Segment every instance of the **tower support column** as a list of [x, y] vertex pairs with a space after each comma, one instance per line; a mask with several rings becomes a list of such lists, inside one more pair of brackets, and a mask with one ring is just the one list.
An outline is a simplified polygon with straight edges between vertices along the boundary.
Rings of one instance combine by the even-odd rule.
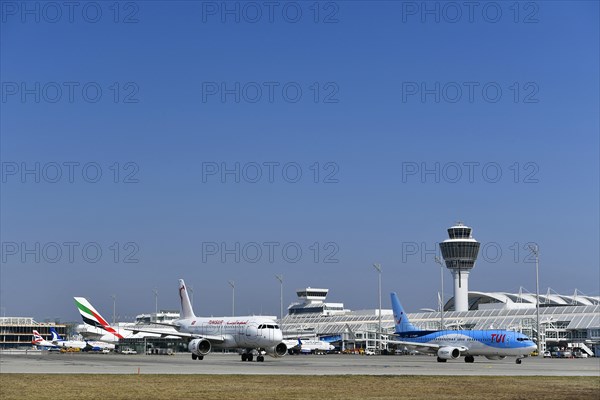
[[451, 270], [454, 280], [454, 311], [468, 311], [468, 280], [470, 271], [466, 270], [461, 270], [455, 269]]

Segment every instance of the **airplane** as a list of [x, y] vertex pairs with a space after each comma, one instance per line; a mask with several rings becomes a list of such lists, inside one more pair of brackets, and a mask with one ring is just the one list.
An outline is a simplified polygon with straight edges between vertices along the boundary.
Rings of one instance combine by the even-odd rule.
[[93, 340], [96, 342], [113, 345], [108, 349], [114, 348], [114, 344], [118, 343], [120, 339], [130, 339], [128, 338], [142, 339], [145, 337], [152, 337], [159, 338], [165, 336], [160, 334], [135, 334], [131, 332], [123, 332], [123, 327], [117, 326], [116, 329], [109, 324], [91, 304], [85, 297], [74, 297], [75, 303], [85, 324], [85, 328], [79, 332], [85, 339]]
[[93, 341], [93, 342], [88, 341], [70, 340], [64, 340], [53, 327], [50, 327], [52, 338], [51, 343], [55, 346], [61, 348], [78, 348], [83, 351], [100, 351], [104, 349], [114, 349], [115, 345], [106, 343]]
[[99, 332], [107, 332], [105, 333], [91, 333], [97, 341], [108, 343], [112, 343], [117, 342], [124, 337], [112, 327], [108, 323], [85, 297], [74, 297], [75, 303], [85, 324], [92, 326], [99, 329]]
[[37, 330], [33, 330], [33, 339], [31, 343], [36, 346], [52, 348], [56, 348], [59, 346], [57, 346], [51, 342], [44, 339]]
[[321, 340], [306, 340], [302, 341], [299, 337], [297, 341], [291, 340], [287, 340], [283, 342], [288, 346], [288, 350], [289, 354], [300, 354], [322, 353], [334, 350], [336, 348], [329, 343]]
[[395, 292], [391, 292], [391, 299], [395, 323], [395, 333], [401, 340], [387, 342], [401, 345], [421, 352], [437, 354], [437, 362], [445, 362], [450, 359], [456, 359], [463, 355], [466, 363], [474, 363], [474, 356], [483, 356], [491, 360], [500, 360], [508, 356], [516, 356], [516, 363], [521, 365], [521, 360], [537, 349], [536, 344], [528, 337], [518, 332], [506, 330], [446, 330], [430, 331], [417, 329], [409, 320]]
[[253, 361], [254, 353], [258, 353], [256, 358], [257, 362], [264, 362], [264, 354], [274, 357], [283, 357], [287, 352], [287, 346], [282, 340], [282, 331], [272, 317], [247, 316], [231, 317], [218, 317], [202, 318], [195, 315], [192, 308], [184, 280], [179, 279], [179, 293], [181, 304], [181, 317], [172, 324], [162, 323], [157, 324], [172, 327], [176, 331], [160, 331], [152, 329], [124, 328], [135, 332], [145, 332], [161, 334], [163, 336], [177, 336], [182, 338], [189, 339], [188, 347], [193, 360], [201, 360], [214, 349], [237, 349], [241, 356], [241, 361]]

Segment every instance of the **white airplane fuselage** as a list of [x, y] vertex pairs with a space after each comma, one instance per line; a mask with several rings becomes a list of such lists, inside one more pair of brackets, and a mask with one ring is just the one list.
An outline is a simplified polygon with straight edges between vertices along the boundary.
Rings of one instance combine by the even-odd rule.
[[273, 319], [265, 317], [232, 317], [206, 318], [194, 317], [196, 318], [181, 319], [174, 322], [179, 326], [175, 329], [179, 332], [192, 334], [202, 336], [223, 336], [223, 343], [214, 343], [214, 348], [271, 348], [282, 342], [282, 333], [278, 326]]

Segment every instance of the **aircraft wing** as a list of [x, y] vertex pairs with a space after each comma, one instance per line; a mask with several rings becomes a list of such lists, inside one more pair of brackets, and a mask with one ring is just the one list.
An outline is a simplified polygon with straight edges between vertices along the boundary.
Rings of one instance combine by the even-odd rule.
[[[388, 340], [387, 343], [396, 344], [402, 345], [415, 350], [424, 351], [435, 352], [442, 347], [446, 347], [448, 346], [431, 343], [422, 343], [407, 341], [398, 341]], [[457, 346], [461, 352], [468, 351], [468, 348], [464, 346]]]
[[225, 340], [223, 336], [211, 335], [204, 335], [188, 333], [174, 331], [162, 331], [149, 329], [127, 328], [123, 328], [126, 330], [131, 331], [135, 334], [139, 332], [151, 333], [161, 335], [161, 337], [173, 336], [182, 338], [199, 339], [206, 339], [212, 342], [221, 343]]
[[416, 350], [435, 351], [437, 351], [441, 346], [437, 344], [429, 343], [421, 343], [406, 341], [400, 341], [388, 340], [387, 343], [396, 344], [402, 345]]

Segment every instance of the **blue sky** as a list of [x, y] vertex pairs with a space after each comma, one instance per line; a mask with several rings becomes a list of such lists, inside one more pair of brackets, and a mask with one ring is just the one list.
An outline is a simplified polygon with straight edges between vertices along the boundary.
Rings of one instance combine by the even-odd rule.
[[[122, 2], [116, 10], [111, 2], [84, 3], [74, 10], [50, 8], [43, 3], [2, 2], [1, 45], [1, 265], [0, 300], [7, 315], [78, 320], [72, 296], [86, 296], [109, 317], [114, 293], [122, 318], [154, 310], [153, 288], [159, 290], [159, 308], [178, 309], [177, 278], [193, 286], [196, 314], [226, 315], [231, 309], [229, 280], [236, 280], [236, 312], [278, 314], [279, 286], [273, 275], [284, 274], [285, 306], [295, 299], [293, 290], [306, 286], [330, 288], [330, 301], [344, 301], [349, 308], [374, 308], [377, 304], [377, 276], [370, 264], [380, 262], [384, 269], [384, 293], [396, 290], [408, 310], [435, 306], [440, 272], [429, 251], [446, 237], [446, 228], [459, 219], [471, 226], [486, 252], [480, 256], [470, 280], [471, 290], [500, 291], [536, 290], [534, 268], [524, 248], [529, 241], [540, 244], [541, 288], [571, 294], [576, 288], [589, 295], [599, 294], [599, 11], [597, 2], [482, 2], [472, 13], [461, 7], [459, 16], [449, 3], [429, 2], [433, 15], [418, 2], [320, 2], [295, 2], [280, 2], [270, 18], [268, 2], [228, 2], [229, 15], [220, 2]], [[446, 272], [445, 296], [451, 296], [451, 276]]]

